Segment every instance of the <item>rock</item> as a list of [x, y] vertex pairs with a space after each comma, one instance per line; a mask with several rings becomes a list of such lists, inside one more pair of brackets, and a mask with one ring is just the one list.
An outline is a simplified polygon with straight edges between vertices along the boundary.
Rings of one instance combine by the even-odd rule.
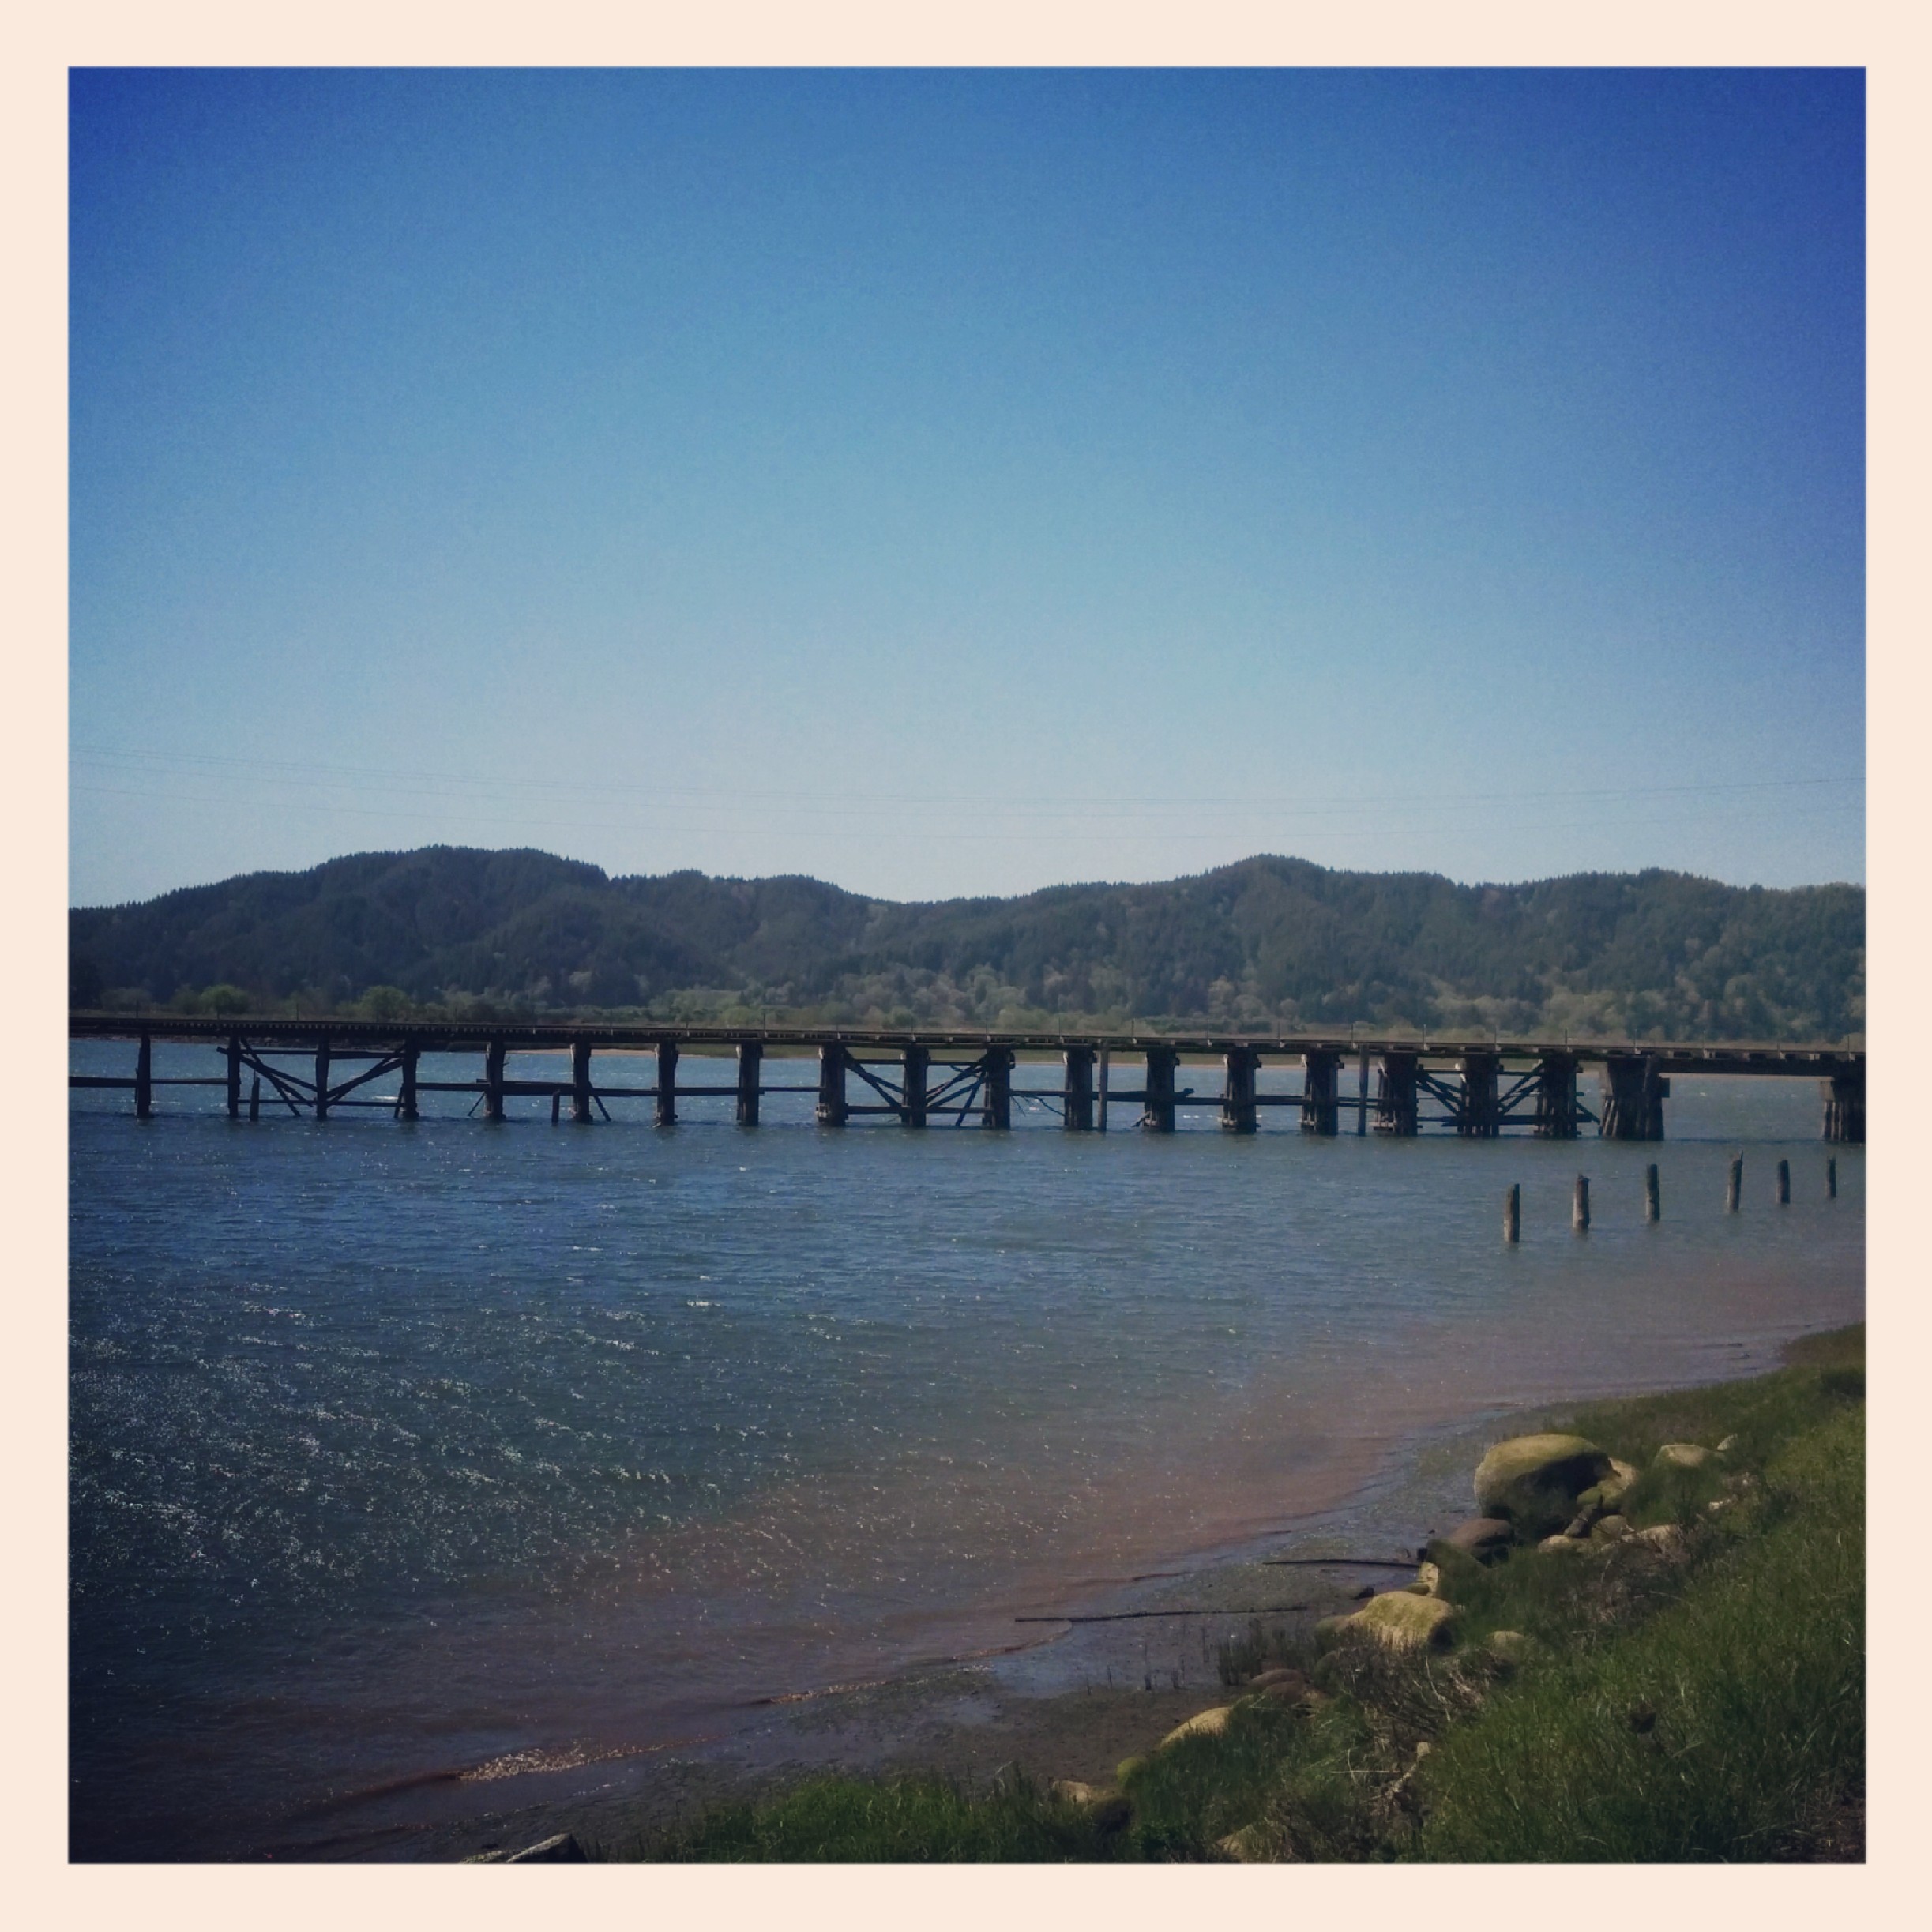
[[1352, 1594], [1355, 1600], [1364, 1600], [1374, 1597], [1377, 1593], [1375, 1586], [1371, 1584], [1366, 1584]]
[[1537, 1544], [1538, 1552], [1546, 1554], [1558, 1554], [1573, 1553], [1589, 1547], [1588, 1539], [1574, 1537], [1563, 1532], [1545, 1537]]
[[1595, 1524], [1603, 1513], [1600, 1507], [1586, 1503], [1562, 1531], [1562, 1534], [1567, 1538], [1581, 1540], [1588, 1539]]
[[1735, 1434], [1732, 1434], [1722, 1440], [1716, 1446], [1714, 1453], [1720, 1456], [1726, 1456], [1734, 1453], [1739, 1446], [1740, 1438]]
[[1475, 1498], [1485, 1516], [1504, 1518], [1525, 1536], [1547, 1535], [1573, 1518], [1580, 1495], [1613, 1473], [1611, 1457], [1582, 1437], [1559, 1434], [1540, 1434], [1509, 1439], [1492, 1447], [1482, 1460], [1475, 1476]]
[[1147, 1762], [1145, 1755], [1136, 1754], [1120, 1760], [1116, 1767], [1116, 1780], [1124, 1786]]
[[1216, 1841], [1216, 1849], [1236, 1861], [1244, 1862], [1275, 1862], [1271, 1839], [1258, 1821], [1242, 1828]]
[[588, 1862], [588, 1856], [573, 1834], [567, 1832], [558, 1834], [517, 1851], [491, 1861], [508, 1863], [529, 1862]]
[[1195, 1736], [1216, 1736], [1225, 1732], [1232, 1712], [1233, 1706], [1221, 1706], [1204, 1710], [1186, 1720], [1162, 1738], [1157, 1749], [1164, 1749], [1186, 1738]]
[[1602, 1517], [1592, 1527], [1590, 1533], [1592, 1541], [1599, 1543], [1620, 1540], [1629, 1536], [1633, 1532], [1627, 1519], [1619, 1513], [1611, 1513]]
[[1520, 1667], [1537, 1654], [1541, 1648], [1535, 1640], [1524, 1633], [1509, 1629], [1501, 1629], [1491, 1633], [1484, 1646], [1500, 1661], [1512, 1668]]
[[1416, 1582], [1409, 1588], [1415, 1592], [1433, 1597], [1441, 1596], [1441, 1573], [1439, 1566], [1432, 1561], [1425, 1560], [1420, 1564]]
[[1053, 1795], [1091, 1810], [1095, 1824], [1105, 1832], [1124, 1829], [1132, 1821], [1132, 1802], [1120, 1791], [1096, 1787], [1076, 1779], [1053, 1780], [1050, 1788]]
[[1071, 1802], [1085, 1806], [1097, 1802], [1107, 1794], [1100, 1788], [1079, 1780], [1062, 1779], [1051, 1781], [1050, 1790], [1052, 1795]]
[[1635, 1483], [1638, 1479], [1640, 1472], [1634, 1465], [1612, 1457], [1611, 1460], [1612, 1475], [1612, 1478], [1626, 1489]]
[[1438, 1540], [1480, 1561], [1488, 1562], [1506, 1549], [1513, 1540], [1514, 1532], [1509, 1522], [1499, 1517], [1485, 1516], [1469, 1519], [1459, 1524]]
[[1250, 1681], [1250, 1690], [1286, 1702], [1297, 1702], [1310, 1695], [1312, 1687], [1303, 1671], [1291, 1667], [1281, 1667], [1264, 1671]]
[[1712, 1452], [1701, 1445], [1688, 1443], [1667, 1443], [1659, 1447], [1654, 1459], [1656, 1466], [1697, 1469], [1709, 1460]]
[[1632, 1540], [1643, 1543], [1660, 1554], [1673, 1557], [1683, 1554], [1686, 1541], [1682, 1531], [1675, 1524], [1660, 1524], [1634, 1532]]
[[1317, 1641], [1331, 1641], [1359, 1633], [1397, 1651], [1445, 1647], [1452, 1641], [1454, 1607], [1440, 1598], [1422, 1596], [1400, 1589], [1377, 1596], [1361, 1611], [1347, 1617], [1325, 1619], [1315, 1627]]

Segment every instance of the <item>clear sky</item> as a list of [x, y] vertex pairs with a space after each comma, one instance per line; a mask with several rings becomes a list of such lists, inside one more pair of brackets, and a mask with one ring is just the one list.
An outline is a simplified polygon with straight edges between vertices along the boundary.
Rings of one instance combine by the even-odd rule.
[[439, 843], [538, 846], [623, 871], [802, 872], [899, 899], [1195, 872], [1260, 851], [1477, 880], [1659, 865], [1770, 885], [1863, 877], [1863, 87], [1856, 72], [79, 72], [72, 83], [71, 896], [92, 904], [348, 851]]

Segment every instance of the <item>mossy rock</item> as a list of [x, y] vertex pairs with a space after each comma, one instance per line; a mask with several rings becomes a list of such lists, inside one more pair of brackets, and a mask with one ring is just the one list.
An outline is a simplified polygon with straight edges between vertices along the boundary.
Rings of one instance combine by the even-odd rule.
[[1659, 1467], [1690, 1469], [1699, 1468], [1710, 1460], [1712, 1452], [1705, 1447], [1693, 1443], [1672, 1442], [1659, 1445], [1653, 1461]]
[[1116, 1780], [1124, 1787], [1134, 1776], [1144, 1768], [1148, 1761], [1145, 1754], [1136, 1754], [1125, 1757], [1118, 1762], [1116, 1767]]
[[1485, 1517], [1505, 1520], [1524, 1537], [1539, 1538], [1561, 1529], [1574, 1517], [1580, 1496], [1613, 1474], [1611, 1458], [1586, 1438], [1571, 1434], [1549, 1433], [1514, 1438], [1494, 1445], [1483, 1457], [1474, 1477], [1475, 1499]]
[[1317, 1641], [1334, 1642], [1359, 1633], [1397, 1652], [1446, 1647], [1452, 1641], [1455, 1607], [1441, 1598], [1415, 1595], [1404, 1589], [1379, 1595], [1361, 1611], [1346, 1617], [1324, 1619], [1315, 1626]]
[[1212, 1708], [1195, 1714], [1171, 1731], [1162, 1738], [1157, 1749], [1165, 1749], [1187, 1738], [1196, 1736], [1218, 1736], [1226, 1731], [1234, 1708], [1230, 1705]]

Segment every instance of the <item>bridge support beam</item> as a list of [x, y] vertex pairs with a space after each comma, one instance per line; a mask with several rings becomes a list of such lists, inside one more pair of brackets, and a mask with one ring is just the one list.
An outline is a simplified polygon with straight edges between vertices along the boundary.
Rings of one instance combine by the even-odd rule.
[[397, 1118], [402, 1120], [412, 1122], [419, 1119], [419, 1105], [417, 1086], [419, 1050], [414, 1039], [405, 1039], [400, 1051], [400, 1083], [397, 1106]]
[[821, 1045], [819, 1054], [819, 1077], [816, 1118], [820, 1126], [843, 1127], [847, 1124], [848, 1110], [846, 1085], [847, 1053], [842, 1043], [829, 1043]]
[[1534, 1137], [1567, 1139], [1577, 1137], [1577, 1062], [1573, 1054], [1554, 1054], [1545, 1056], [1538, 1067], [1532, 1126]]
[[1862, 1145], [1866, 1140], [1864, 1072], [1861, 1069], [1840, 1073], [1819, 1083], [1823, 1104], [1823, 1134], [1826, 1142], [1843, 1145]]
[[1462, 1092], [1457, 1117], [1457, 1132], [1464, 1137], [1497, 1137], [1500, 1130], [1498, 1084], [1500, 1058], [1493, 1053], [1468, 1054], [1459, 1062]]
[[982, 1125], [987, 1128], [1004, 1130], [1011, 1126], [1011, 1074], [1015, 1057], [1013, 1048], [994, 1046], [987, 1050], [983, 1062], [985, 1074], [982, 1106]]
[[316, 1050], [314, 1103], [315, 1118], [319, 1122], [326, 1118], [329, 1107], [331, 1048], [329, 1039], [325, 1036], [318, 1039]]
[[1415, 1137], [1418, 1132], [1418, 1054], [1397, 1052], [1382, 1054], [1378, 1069], [1373, 1130], [1378, 1133], [1405, 1137]]
[[1063, 1126], [1068, 1131], [1091, 1131], [1094, 1129], [1095, 1075], [1096, 1050], [1089, 1047], [1069, 1047], [1064, 1053]]
[[1137, 1125], [1149, 1132], [1171, 1133], [1175, 1130], [1176, 1076], [1179, 1055], [1174, 1049], [1150, 1047], [1145, 1050], [1145, 1073], [1143, 1110]]
[[908, 1128], [924, 1128], [927, 1123], [929, 1051], [924, 1046], [908, 1043], [904, 1050], [901, 1077], [902, 1102], [901, 1122]]
[[239, 1036], [231, 1035], [225, 1049], [226, 1066], [226, 1101], [227, 1116], [231, 1120], [238, 1120], [240, 1117], [242, 1051]]
[[486, 1047], [484, 1071], [484, 1118], [487, 1122], [500, 1122], [504, 1119], [504, 1075], [506, 1044], [501, 1036], [490, 1039]]
[[661, 1127], [675, 1125], [677, 1118], [676, 1100], [676, 1077], [679, 1050], [676, 1040], [662, 1038], [657, 1043], [657, 1070], [654, 1116], [655, 1124]]
[[142, 1120], [151, 1118], [152, 1108], [152, 1045], [150, 1035], [144, 1030], [139, 1036], [134, 1081], [134, 1094], [137, 1118]]
[[589, 1040], [580, 1038], [572, 1041], [572, 1118], [574, 1123], [589, 1124], [592, 1122], [591, 1066], [592, 1047]]
[[1334, 1137], [1338, 1130], [1338, 1094], [1341, 1054], [1332, 1050], [1318, 1049], [1303, 1053], [1304, 1084], [1299, 1126], [1303, 1133]]
[[1224, 1081], [1220, 1125], [1224, 1131], [1250, 1134], [1256, 1130], [1255, 1079], [1259, 1062], [1258, 1051], [1252, 1047], [1239, 1047], [1230, 1049], [1224, 1056]]
[[740, 1042], [737, 1050], [736, 1073], [735, 1122], [739, 1126], [757, 1125], [760, 1115], [762, 1045], [760, 1041], [747, 1040]]
[[1614, 1054], [1607, 1058], [1601, 1072], [1602, 1099], [1600, 1136], [1608, 1139], [1648, 1141], [1664, 1139], [1663, 1102], [1669, 1092], [1669, 1081], [1660, 1075], [1656, 1056], [1652, 1054]]

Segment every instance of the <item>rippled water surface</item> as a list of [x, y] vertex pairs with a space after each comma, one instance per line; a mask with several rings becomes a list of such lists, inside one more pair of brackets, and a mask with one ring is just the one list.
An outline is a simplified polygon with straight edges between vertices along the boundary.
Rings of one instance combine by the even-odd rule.
[[[1789, 1336], [1862, 1314], [1862, 1152], [1838, 1149], [1839, 1199], [1827, 1201], [1813, 1083], [1678, 1080], [1663, 1145], [1304, 1138], [1281, 1109], [1250, 1139], [1222, 1136], [1203, 1111], [1173, 1137], [1068, 1136], [1024, 1106], [1014, 1133], [811, 1126], [809, 1095], [771, 1096], [760, 1129], [732, 1127], [727, 1101], [686, 1101], [676, 1129], [653, 1129], [634, 1102], [595, 1127], [553, 1126], [538, 1099], [488, 1127], [445, 1095], [413, 1126], [378, 1112], [231, 1123], [209, 1090], [163, 1088], [156, 1119], [137, 1124], [126, 1094], [77, 1092], [70, 1118], [73, 1849], [79, 1857], [223, 1856], [325, 1844], [342, 1821], [397, 1822], [468, 1803], [475, 1781], [720, 1735], [762, 1698], [1012, 1641], [1016, 1611], [1067, 1604], [1156, 1561], [1228, 1546], [1344, 1498], [1419, 1430], [1516, 1404], [1749, 1370]], [[130, 1072], [128, 1045], [77, 1045], [77, 1071]], [[1591, 1174], [1596, 1223], [1585, 1239], [1569, 1231], [1570, 1182]], [[1500, 1197], [1523, 1184], [1523, 1243], [1500, 1245]], [[157, 1074], [216, 1071], [211, 1055], [157, 1047]], [[1660, 1163], [1664, 1220], [1642, 1222], [1642, 1170]], [[1744, 1210], [1723, 1212], [1724, 1166], [1744, 1150]], [[473, 1078], [475, 1062], [424, 1062], [423, 1077]], [[1773, 1205], [1772, 1169], [1791, 1161], [1793, 1203]], [[767, 1079], [812, 1079], [809, 1062], [767, 1062]], [[558, 1077], [534, 1055], [513, 1077]]]

